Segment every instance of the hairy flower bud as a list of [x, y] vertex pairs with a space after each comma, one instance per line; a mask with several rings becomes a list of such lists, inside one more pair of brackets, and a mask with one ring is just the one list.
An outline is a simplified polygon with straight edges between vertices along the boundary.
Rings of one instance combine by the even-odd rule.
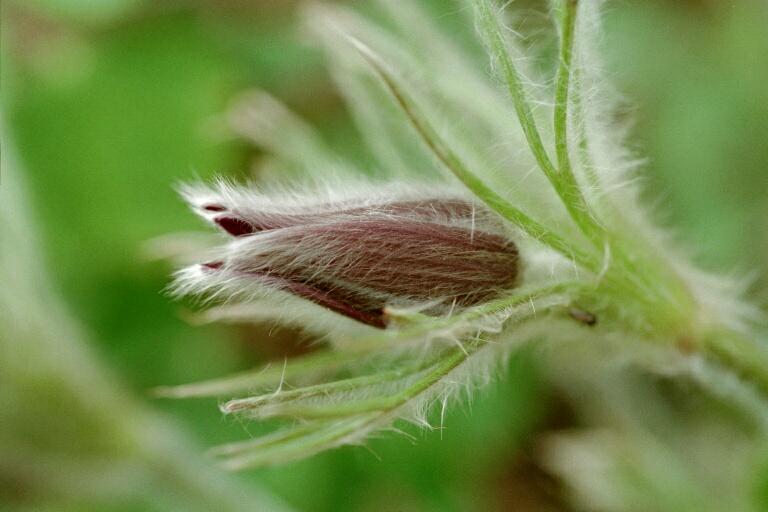
[[235, 238], [220, 258], [203, 264], [203, 275], [249, 280], [296, 295], [343, 315], [380, 329], [386, 326], [385, 305], [407, 306], [425, 305], [427, 313], [440, 313], [450, 308], [472, 305], [495, 296], [498, 292], [515, 286], [518, 274], [518, 252], [516, 246], [503, 235], [490, 213], [468, 201], [454, 197], [398, 198], [386, 195], [363, 200], [347, 199], [324, 201], [311, 206], [267, 204], [247, 192], [227, 189], [230, 193], [208, 198], [186, 194], [201, 215]]

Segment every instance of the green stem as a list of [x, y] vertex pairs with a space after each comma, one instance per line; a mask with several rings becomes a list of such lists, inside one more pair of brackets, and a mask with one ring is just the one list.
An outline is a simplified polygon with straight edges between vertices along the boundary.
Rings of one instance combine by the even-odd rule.
[[284, 364], [276, 364], [271, 367], [252, 370], [219, 379], [177, 386], [155, 388], [153, 392], [155, 396], [169, 398], [179, 398], [220, 396], [248, 391], [258, 388], [278, 383], [283, 379], [288, 379], [310, 375], [318, 375], [335, 371], [346, 364], [357, 360], [359, 355], [329, 350], [323, 350], [293, 359]]
[[558, 178], [553, 184], [572, 217], [582, 231], [598, 248], [602, 248], [605, 239], [603, 230], [596, 221], [577, 181], [573, 170], [569, 154], [568, 131], [569, 93], [571, 87], [573, 50], [575, 26], [577, 11], [577, 2], [573, 0], [563, 0], [561, 23], [561, 32], [560, 55], [556, 81], [554, 116], [553, 122], [558, 173]]
[[567, 127], [568, 101], [571, 77], [572, 54], [576, 11], [571, 2], [565, 0], [565, 5], [562, 11], [560, 55], [556, 81], [554, 116], [553, 122], [554, 126], [555, 144], [558, 169], [564, 176], [566, 172], [572, 176], [568, 146]]
[[450, 350], [447, 356], [443, 357], [412, 384], [396, 394], [389, 396], [384, 396], [333, 405], [324, 404], [316, 406], [289, 405], [285, 407], [276, 408], [275, 415], [311, 419], [346, 417], [375, 412], [385, 414], [402, 405], [428, 389], [469, 357], [481, 344], [475, 343], [463, 349], [458, 348]]
[[[257, 447], [242, 454], [228, 458], [221, 464], [225, 469], [234, 470], [239, 470], [250, 467], [257, 467], [304, 458], [329, 448], [343, 444], [344, 439], [375, 426], [376, 422], [381, 420], [381, 415], [373, 413], [355, 417], [345, 420], [330, 422], [326, 423], [318, 429], [317, 422], [307, 424], [307, 432], [294, 437], [289, 430], [284, 437], [290, 441], [284, 445], [279, 442], [272, 443], [267, 447]], [[296, 429], [303, 430], [303, 426]], [[315, 428], [309, 428], [310, 424]]]
[[[423, 340], [424, 336], [440, 332], [440, 330], [453, 328], [462, 322], [497, 313], [506, 309], [521, 305], [547, 296], [572, 291], [581, 290], [586, 286], [582, 283], [576, 282], [565, 282], [536, 289], [523, 290], [466, 310], [453, 316], [432, 317], [418, 313], [405, 313], [404, 318], [409, 322], [407, 326], [392, 332], [386, 331], [382, 333], [356, 340], [354, 344], [349, 343], [351, 351], [363, 353], [383, 349], [391, 349], [395, 343], [401, 345], [405, 342], [413, 340]], [[457, 337], [461, 334], [458, 330], [454, 329], [451, 334]]]
[[473, 0], [479, 14], [480, 25], [484, 33], [490, 50], [499, 64], [511, 99], [524, 134], [538, 164], [578, 227], [598, 249], [602, 249], [604, 243], [603, 230], [594, 218], [573, 173], [568, 152], [567, 129], [568, 96], [570, 81], [575, 21], [577, 8], [575, 0], [564, 0], [560, 52], [560, 62], [558, 71], [554, 115], [555, 146], [557, 161], [557, 168], [550, 160], [537, 127], [521, 76], [508, 49], [492, 0]]
[[742, 333], [731, 330], [718, 330], [702, 337], [701, 348], [703, 352], [733, 371], [745, 380], [754, 384], [764, 396], [768, 396], [768, 348], [755, 339], [749, 337]]
[[578, 282], [564, 282], [520, 294], [516, 294], [491, 301], [468, 311], [462, 316], [466, 318], [472, 319], [500, 312], [506, 309], [524, 304], [531, 301], [556, 294], [583, 289], [585, 287], [584, 283]]
[[554, 176], [556, 171], [548, 155], [543, 143], [534, 118], [521, 77], [508, 51], [505, 39], [498, 21], [498, 17], [491, 0], [473, 0], [479, 14], [481, 26], [492, 54], [498, 61], [518, 118], [527, 141], [540, 167], [548, 177]]
[[[583, 79], [580, 68], [576, 67], [571, 70], [572, 80], [576, 82], [576, 87], [572, 87], [571, 96], [572, 111], [576, 118], [576, 125], [578, 129], [577, 142], [577, 148], [578, 162], [581, 167], [591, 189], [598, 191], [602, 188], [602, 184], [590, 155], [590, 149], [587, 134], [587, 117], [584, 108], [584, 102]], [[602, 201], [605, 199], [601, 196], [596, 199]]]
[[222, 411], [227, 414], [272, 405], [324, 395], [363, 388], [369, 386], [397, 380], [423, 369], [426, 364], [411, 365], [388, 371], [309, 386], [291, 390], [229, 401], [222, 406]]

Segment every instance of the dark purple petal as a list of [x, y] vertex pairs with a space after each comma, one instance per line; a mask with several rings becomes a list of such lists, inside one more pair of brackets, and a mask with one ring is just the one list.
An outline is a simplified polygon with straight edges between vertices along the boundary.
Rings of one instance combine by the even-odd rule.
[[252, 274], [251, 275], [257, 276], [266, 284], [289, 292], [342, 315], [373, 327], [380, 328], [386, 327], [386, 323], [382, 305], [378, 306], [371, 306], [357, 300], [350, 294], [341, 289], [328, 288], [319, 283], [311, 284], [282, 278], [267, 274]]
[[254, 233], [259, 230], [248, 222], [240, 218], [232, 216], [221, 216], [215, 218], [214, 221], [218, 226], [229, 234], [236, 237], [246, 236]]
[[[416, 300], [453, 299], [464, 305], [473, 304], [485, 299], [496, 291], [515, 286], [518, 272], [518, 254], [515, 245], [500, 236], [483, 232], [419, 221], [394, 221], [387, 219], [368, 219], [308, 227], [287, 233], [283, 243], [293, 245], [298, 253], [304, 245], [308, 250], [321, 245], [332, 258], [322, 255], [314, 259], [305, 260], [302, 273], [306, 278], [339, 280], [383, 294], [406, 297]], [[289, 258], [297, 256], [291, 251], [286, 256], [286, 266], [290, 266]]]
[[288, 213], [271, 211], [257, 211], [245, 213], [239, 212], [240, 217], [251, 226], [253, 231], [265, 231], [295, 226], [323, 223], [347, 217], [389, 216], [407, 218], [422, 218], [426, 220], [446, 220], [471, 219], [476, 211], [476, 206], [467, 201], [456, 199], [433, 199], [429, 200], [415, 200], [356, 206], [350, 206], [326, 204], [318, 205], [316, 212], [308, 213]]

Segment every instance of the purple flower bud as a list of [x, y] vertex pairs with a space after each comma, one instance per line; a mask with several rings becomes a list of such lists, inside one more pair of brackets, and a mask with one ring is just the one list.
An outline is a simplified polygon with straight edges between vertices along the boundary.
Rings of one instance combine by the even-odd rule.
[[469, 218], [473, 213], [473, 204], [458, 200], [412, 200], [388, 203], [360, 205], [345, 205], [323, 204], [318, 206], [319, 210], [311, 213], [286, 213], [277, 211], [229, 210], [221, 205], [206, 205], [201, 207], [208, 212], [225, 212], [212, 219], [221, 229], [233, 236], [244, 236], [258, 232], [304, 224], [316, 223], [335, 218], [369, 216], [378, 214], [385, 215], [433, 218], [440, 215], [447, 219]]
[[237, 240], [230, 244], [223, 258], [201, 265], [205, 273], [253, 280], [267, 287], [283, 290], [363, 323], [380, 328], [386, 327], [385, 306], [424, 306], [427, 313], [439, 314], [452, 308], [470, 306], [494, 297], [501, 291], [515, 286], [518, 275], [518, 252], [515, 244], [504, 236], [497, 222], [490, 213], [465, 200], [456, 198], [351, 200], [323, 202], [310, 207], [259, 207], [250, 200], [227, 201], [225, 196], [214, 201], [197, 203], [204, 216]]

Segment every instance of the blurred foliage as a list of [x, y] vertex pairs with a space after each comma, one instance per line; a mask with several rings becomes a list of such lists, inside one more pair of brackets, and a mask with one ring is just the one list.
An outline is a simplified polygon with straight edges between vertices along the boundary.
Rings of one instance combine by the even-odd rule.
[[[202, 379], [253, 366], [297, 349], [280, 345], [290, 334], [264, 330], [189, 326], [184, 320], [186, 308], [163, 295], [170, 268], [142, 257], [142, 245], [154, 236], [198, 227], [172, 189], [177, 181], [221, 173], [242, 177], [258, 153], [226, 134], [221, 116], [229, 101], [241, 90], [255, 85], [270, 90], [321, 129], [326, 138], [351, 156], [358, 154], [348, 117], [315, 50], [305, 45], [295, 25], [294, 2], [256, 1], [20, 0], [5, 2], [3, 12], [2, 98], [5, 118], [16, 139], [44, 237], [48, 265], [70, 306], [99, 341], [98, 350], [137, 394], [146, 396], [148, 387]], [[610, 1], [607, 17], [608, 62], [637, 119], [633, 142], [639, 155], [647, 156], [647, 197], [703, 265], [725, 271], [754, 272], [765, 290], [768, 247], [768, 54], [768, 5], [763, 0], [635, 1]], [[535, 432], [572, 421], [545, 387], [529, 353], [514, 357], [507, 372], [463, 411], [448, 414], [443, 431], [417, 432], [415, 446], [402, 436], [388, 435], [365, 448], [347, 448], [283, 467], [247, 473], [242, 478], [259, 481], [302, 510], [325, 511], [362, 510], [506, 510], [513, 501], [519, 510], [567, 510], [553, 493], [553, 483], [530, 462]], [[246, 426], [222, 421], [211, 401], [164, 402], [146, 401], [189, 425], [202, 446], [239, 438]], [[456, 22], [458, 8], [449, 1], [428, 2], [447, 24]]]
[[767, 198], [768, 182], [768, 87], [768, 38], [765, 34], [765, 24], [768, 20], [768, 7], [765, 2], [748, 0], [736, 2], [699, 1], [695, 2], [627, 2], [622, 7], [611, 10], [608, 24], [612, 67], [620, 75], [619, 86], [637, 105], [639, 154], [648, 156], [649, 198], [682, 236], [704, 264], [723, 270], [760, 270], [765, 285], [765, 261], [768, 250]]

